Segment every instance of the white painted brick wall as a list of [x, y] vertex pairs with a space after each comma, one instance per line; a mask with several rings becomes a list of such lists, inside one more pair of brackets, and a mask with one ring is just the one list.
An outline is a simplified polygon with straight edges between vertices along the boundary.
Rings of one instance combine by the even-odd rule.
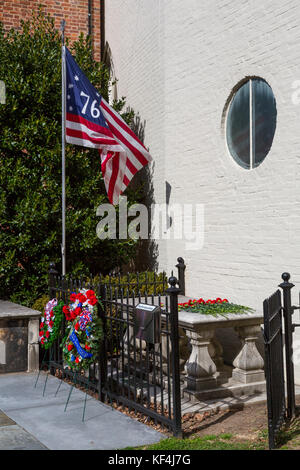
[[[156, 202], [165, 202], [165, 180], [172, 186], [170, 203], [203, 203], [205, 207], [205, 241], [203, 249], [196, 251], [185, 251], [185, 241], [159, 242], [159, 258], [162, 268], [172, 269], [179, 255], [186, 260], [187, 294], [191, 296], [215, 297], [225, 296], [233, 301], [262, 309], [262, 300], [276, 289], [283, 271], [289, 271], [296, 286], [293, 293], [296, 303], [300, 284], [300, 108], [292, 103], [292, 83], [300, 78], [300, 3], [296, 0], [200, 0], [169, 1], [157, 0], [109, 0], [106, 7], [106, 38], [111, 48], [118, 81], [119, 96], [126, 95], [127, 101], [146, 121], [145, 142], [154, 158], [154, 182]], [[222, 120], [224, 107], [232, 89], [240, 80], [249, 75], [261, 76], [273, 89], [277, 106], [277, 127], [271, 151], [263, 163], [253, 171], [244, 170], [235, 163], [227, 151]], [[300, 367], [295, 370], [299, 381]]]

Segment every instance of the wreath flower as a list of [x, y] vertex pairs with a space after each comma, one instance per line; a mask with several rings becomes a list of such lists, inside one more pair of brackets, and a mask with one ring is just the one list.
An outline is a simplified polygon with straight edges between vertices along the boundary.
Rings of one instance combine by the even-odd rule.
[[97, 360], [99, 350], [99, 346], [102, 336], [102, 328], [101, 321], [97, 315], [97, 305], [99, 301], [93, 290], [82, 289], [77, 293], [73, 292], [70, 296], [70, 304], [63, 307], [63, 312], [68, 323], [66, 328], [67, 333], [63, 343], [63, 354], [65, 363], [72, 369], [78, 370], [82, 369], [86, 369]]
[[54, 342], [59, 336], [61, 332], [61, 327], [63, 319], [63, 309], [64, 303], [62, 300], [58, 301], [55, 297], [47, 303], [44, 309], [44, 313], [41, 319], [40, 323], [39, 340], [41, 344], [44, 349], [48, 349]]

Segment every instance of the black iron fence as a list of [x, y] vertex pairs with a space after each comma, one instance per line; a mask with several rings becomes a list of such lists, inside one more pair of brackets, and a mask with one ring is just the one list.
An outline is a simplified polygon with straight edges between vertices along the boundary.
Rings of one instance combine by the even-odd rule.
[[[66, 367], [63, 360], [61, 341], [65, 332], [65, 323], [62, 329], [62, 337], [54, 344], [43, 362], [49, 364], [51, 374], [68, 379], [96, 393], [99, 400], [109, 403], [114, 402], [132, 411], [141, 413], [170, 429], [176, 437], [181, 435], [181, 404], [179, 354], [178, 311], [178, 295], [185, 292], [185, 266], [183, 258], [178, 258], [178, 280], [171, 274], [168, 285], [166, 273], [135, 273], [137, 274], [99, 276], [95, 279], [81, 280], [63, 277], [58, 274], [53, 264], [51, 264], [49, 274], [49, 290], [50, 298], [62, 299], [68, 305], [70, 293], [85, 289], [93, 289], [102, 302], [98, 307], [98, 314], [102, 321], [103, 329], [103, 339], [100, 346], [99, 355], [88, 371], [74, 372]], [[161, 306], [159, 342], [151, 343], [135, 336], [135, 317], [137, 304]]]
[[282, 424], [285, 420], [286, 416], [285, 388], [284, 377], [283, 339], [282, 314], [281, 292], [278, 289], [274, 294], [264, 301], [264, 329], [265, 351], [265, 366], [267, 393], [269, 442], [269, 446], [272, 450], [275, 446], [275, 438]]
[[[97, 286], [100, 290], [104, 285], [108, 289], [112, 290], [113, 294], [119, 296], [121, 292], [128, 291], [130, 295], [133, 291], [137, 295], [143, 295], [149, 297], [159, 295], [165, 295], [168, 287], [168, 280], [167, 273], [163, 271], [159, 273], [152, 271], [138, 272], [122, 274], [117, 274], [111, 273], [105, 276], [100, 273], [95, 276], [90, 275], [85, 279], [73, 279], [72, 276], [66, 277], [59, 275], [55, 267], [55, 263], [50, 263], [49, 276], [49, 292], [52, 297], [54, 292], [58, 295], [61, 292], [61, 299], [65, 295], [69, 296], [69, 292], [89, 286]], [[186, 266], [183, 258], [179, 257], [176, 263], [179, 292], [180, 295], [185, 295], [185, 272]]]
[[267, 392], [268, 418], [269, 448], [272, 449], [276, 447], [276, 438], [283, 424], [292, 419], [296, 415], [293, 351], [293, 331], [297, 325], [292, 323], [292, 315], [299, 306], [292, 306], [291, 297], [291, 290], [295, 285], [289, 282], [291, 276], [287, 273], [282, 273], [283, 282], [279, 286], [283, 292], [283, 301], [280, 290], [278, 290], [263, 302], [264, 316], [265, 369]]

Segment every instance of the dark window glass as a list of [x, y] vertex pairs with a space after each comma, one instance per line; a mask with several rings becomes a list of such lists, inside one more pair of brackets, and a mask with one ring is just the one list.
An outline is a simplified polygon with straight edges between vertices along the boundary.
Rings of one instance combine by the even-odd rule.
[[250, 124], [249, 81], [239, 88], [232, 101], [227, 120], [227, 141], [230, 152], [237, 162], [242, 166], [246, 168], [250, 168], [250, 136], [249, 132]]
[[[268, 153], [272, 144], [276, 126], [276, 118], [277, 114], [275, 98], [269, 85], [263, 79], [251, 79], [242, 85], [235, 94], [230, 106], [228, 114], [226, 132], [228, 148], [234, 159], [242, 166], [248, 169], [256, 167], [262, 162]], [[252, 127], [252, 139], [250, 139], [251, 125]]]
[[276, 126], [276, 102], [272, 91], [269, 85], [262, 80], [254, 79], [252, 81], [253, 107], [252, 111], [253, 121], [253, 167], [257, 166], [264, 160], [270, 149], [272, 144]]

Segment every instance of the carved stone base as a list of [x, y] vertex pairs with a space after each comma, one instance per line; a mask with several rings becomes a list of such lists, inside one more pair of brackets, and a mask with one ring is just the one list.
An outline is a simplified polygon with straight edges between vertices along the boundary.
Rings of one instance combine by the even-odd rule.
[[233, 369], [232, 378], [232, 382], [237, 382], [245, 384], [248, 384], [256, 382], [264, 381], [265, 379], [264, 373], [261, 369], [255, 370], [245, 371], [238, 368]]
[[199, 391], [197, 392], [185, 389], [184, 388], [183, 395], [184, 397], [195, 403], [199, 401], [203, 401], [219, 399], [223, 399], [229, 397], [238, 397], [245, 396], [258, 395], [266, 391], [266, 385], [264, 381], [257, 382], [246, 384], [239, 383], [235, 382], [235, 383], [229, 381], [229, 382], [217, 387], [206, 390]]
[[217, 387], [217, 377], [201, 378], [195, 378], [187, 376], [186, 381], [186, 389], [191, 392], [196, 393], [203, 390], [206, 390]]
[[256, 341], [260, 332], [260, 325], [251, 326], [237, 327], [236, 329], [242, 342], [242, 348], [241, 350], [233, 362], [234, 369], [232, 375], [232, 381], [239, 382], [245, 384], [262, 381], [265, 379], [263, 370], [264, 362], [256, 347]]

